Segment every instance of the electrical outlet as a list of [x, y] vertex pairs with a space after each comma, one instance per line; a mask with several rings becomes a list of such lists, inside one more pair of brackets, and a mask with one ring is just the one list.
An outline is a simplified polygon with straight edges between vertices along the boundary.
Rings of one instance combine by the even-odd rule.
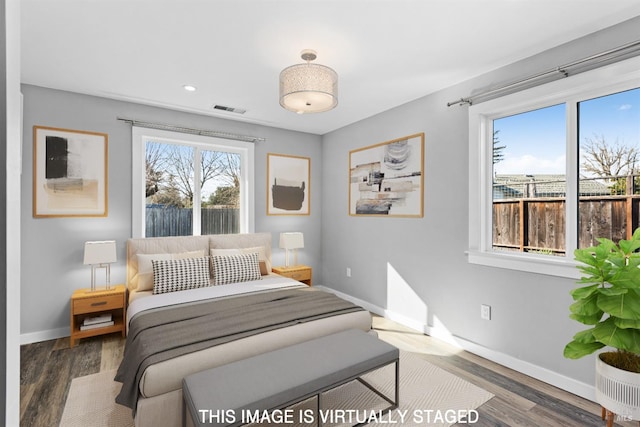
[[351, 269], [352, 268], [348, 267], [346, 269], [346, 275], [347, 277], [351, 277]]
[[486, 320], [491, 320], [491, 306], [483, 304], [481, 306], [481, 319]]

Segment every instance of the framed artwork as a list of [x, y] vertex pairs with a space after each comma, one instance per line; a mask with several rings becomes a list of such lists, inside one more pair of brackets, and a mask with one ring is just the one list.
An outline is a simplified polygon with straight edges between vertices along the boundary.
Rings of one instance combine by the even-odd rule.
[[350, 151], [349, 156], [349, 215], [356, 216], [412, 217], [419, 218], [423, 217], [423, 199], [424, 153], [424, 133], [420, 133]]
[[310, 158], [278, 154], [267, 153], [267, 215], [310, 215]]
[[103, 133], [34, 126], [33, 167], [33, 217], [103, 217], [108, 215], [108, 135]]

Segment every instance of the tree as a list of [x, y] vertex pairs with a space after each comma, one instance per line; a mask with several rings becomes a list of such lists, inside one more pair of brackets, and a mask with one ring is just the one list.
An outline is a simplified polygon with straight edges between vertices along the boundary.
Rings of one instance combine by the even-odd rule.
[[497, 145], [501, 143], [498, 136], [499, 130], [495, 130], [493, 133], [493, 164], [499, 163], [500, 161], [504, 160], [504, 155], [502, 151], [506, 148], [506, 145]]
[[220, 162], [222, 166], [222, 172], [220, 178], [228, 185], [239, 189], [240, 185], [240, 156], [234, 153], [224, 152], [220, 158]]
[[160, 187], [163, 180], [163, 171], [165, 168], [166, 157], [164, 153], [165, 145], [163, 144], [148, 142], [146, 145], [145, 159], [146, 179], [146, 197], [150, 197], [160, 191]]
[[[184, 207], [192, 207], [194, 194], [194, 166], [195, 148], [183, 145], [154, 142], [147, 142], [146, 147], [145, 159], [146, 165], [146, 197], [151, 198], [151, 202]], [[212, 181], [219, 187], [235, 189], [235, 199], [228, 195], [222, 198], [225, 205], [231, 204], [237, 206], [239, 202], [240, 180], [240, 156], [232, 153], [202, 149], [199, 153], [200, 190], [204, 187], [206, 183]]]
[[202, 205], [211, 206], [222, 206], [239, 207], [239, 187], [226, 187], [218, 187], [215, 192], [210, 195], [207, 203]]
[[176, 184], [175, 177], [171, 174], [166, 181], [168, 182], [163, 182], [159, 189], [152, 197], [152, 202], [156, 204], [179, 207], [180, 208], [185, 207], [184, 201], [181, 195], [181, 193]]
[[240, 203], [240, 156], [234, 153], [224, 152], [219, 156], [218, 161], [221, 166], [221, 172], [218, 178], [222, 185], [217, 188], [215, 193], [211, 194], [208, 201], [207, 205], [221, 205], [239, 207]]
[[608, 143], [603, 135], [594, 134], [592, 138], [586, 137], [582, 148], [583, 154], [583, 162], [581, 166], [585, 172], [601, 177], [609, 179], [623, 175], [631, 175], [638, 172], [638, 162], [640, 153], [637, 147], [625, 145], [617, 139], [614, 143]]
[[[194, 156], [193, 149], [177, 145], [171, 145], [168, 151], [168, 160], [174, 173], [175, 185], [185, 201], [185, 206], [192, 206], [194, 193], [193, 179], [194, 175]], [[222, 174], [224, 170], [224, 165], [220, 160], [226, 153], [215, 151], [201, 150], [200, 175], [201, 178], [200, 189], [210, 180], [214, 179]]]
[[[618, 195], [627, 193], [627, 176], [632, 176], [638, 172], [638, 162], [640, 153], [636, 147], [623, 144], [618, 139], [613, 143], [608, 143], [603, 135], [594, 134], [593, 138], [585, 138], [585, 142], [583, 145], [583, 158], [582, 169], [586, 172], [607, 179], [610, 184], [611, 194]], [[632, 180], [636, 181], [635, 176]]]

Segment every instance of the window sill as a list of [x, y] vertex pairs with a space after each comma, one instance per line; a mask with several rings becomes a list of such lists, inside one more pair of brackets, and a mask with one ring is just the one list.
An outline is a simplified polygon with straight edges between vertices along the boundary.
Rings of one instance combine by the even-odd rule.
[[469, 263], [487, 266], [521, 271], [546, 275], [576, 279], [581, 278], [580, 273], [576, 267], [576, 262], [562, 258], [555, 258], [531, 255], [496, 253], [473, 250], [466, 251]]

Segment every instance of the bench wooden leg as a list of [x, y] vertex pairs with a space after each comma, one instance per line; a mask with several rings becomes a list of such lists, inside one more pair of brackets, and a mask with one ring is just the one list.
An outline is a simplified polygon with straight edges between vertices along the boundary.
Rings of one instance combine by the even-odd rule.
[[613, 427], [613, 423], [615, 414], [612, 412], [603, 407], [601, 407], [601, 416], [602, 420], [606, 420], [606, 426], [609, 427]]

